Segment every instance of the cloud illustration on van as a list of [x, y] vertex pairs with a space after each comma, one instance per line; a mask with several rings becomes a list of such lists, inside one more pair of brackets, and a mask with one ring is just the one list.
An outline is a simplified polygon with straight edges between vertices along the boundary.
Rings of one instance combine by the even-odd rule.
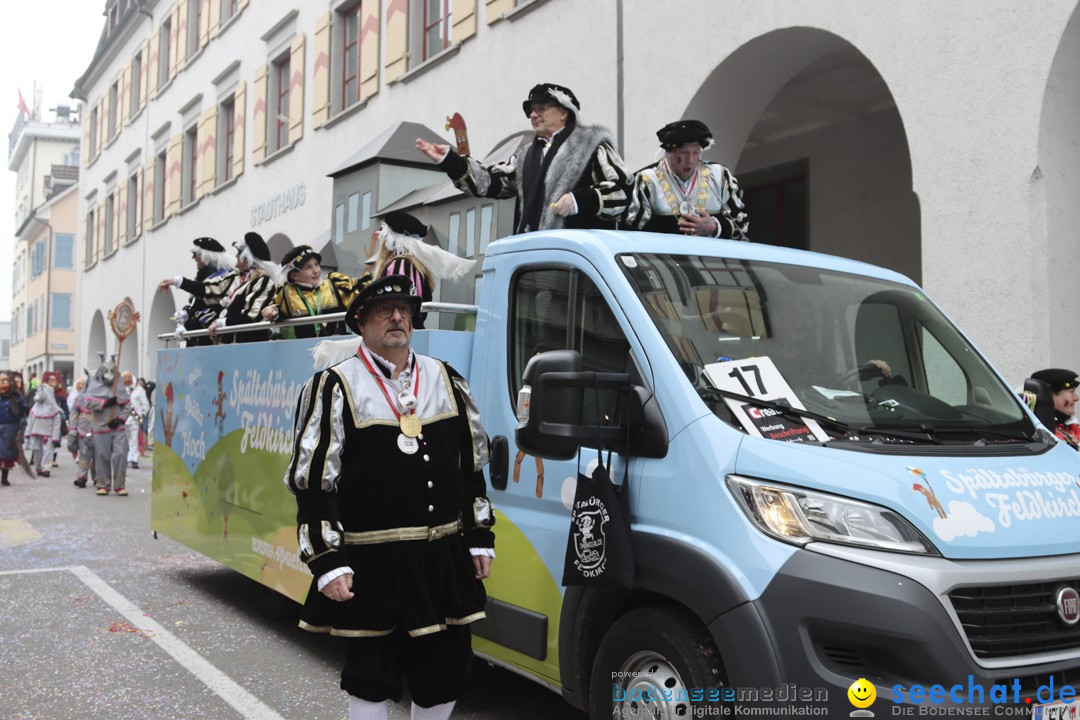
[[992, 520], [982, 515], [969, 502], [953, 501], [948, 502], [948, 518], [936, 518], [933, 522], [933, 528], [938, 537], [947, 542], [957, 537], [973, 537], [982, 532], [992, 533], [997, 529]]

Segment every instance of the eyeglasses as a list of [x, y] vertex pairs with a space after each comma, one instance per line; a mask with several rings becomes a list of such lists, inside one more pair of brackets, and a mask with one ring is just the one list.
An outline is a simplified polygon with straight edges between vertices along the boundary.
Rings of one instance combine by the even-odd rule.
[[413, 305], [409, 303], [398, 304], [388, 303], [380, 303], [374, 306], [373, 310], [376, 316], [381, 319], [387, 319], [391, 317], [396, 310], [403, 319], [407, 319], [411, 321], [413, 316]]
[[546, 110], [553, 106], [549, 103], [541, 103], [537, 102], [531, 104], [530, 109], [530, 115], [534, 112], [539, 115], [543, 114]]

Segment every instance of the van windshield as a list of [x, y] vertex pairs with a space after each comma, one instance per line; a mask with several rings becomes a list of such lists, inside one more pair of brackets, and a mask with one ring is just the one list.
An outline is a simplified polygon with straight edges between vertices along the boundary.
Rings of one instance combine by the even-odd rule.
[[[716, 370], [705, 370], [710, 364], [757, 358], [775, 368], [804, 409], [838, 421], [825, 427], [832, 438], [853, 439], [856, 435], [891, 429], [902, 442], [1031, 442], [1035, 431], [1017, 398], [955, 327], [917, 288], [852, 274], [791, 265], [701, 256], [641, 253], [620, 255], [621, 267], [688, 378], [718, 415], [729, 421], [735, 420], [724, 398], [707, 389], [715, 386]], [[779, 396], [784, 405], [787, 391]]]

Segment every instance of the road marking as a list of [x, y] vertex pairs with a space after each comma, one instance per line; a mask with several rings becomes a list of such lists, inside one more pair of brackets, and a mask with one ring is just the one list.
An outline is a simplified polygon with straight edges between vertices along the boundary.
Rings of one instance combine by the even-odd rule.
[[285, 719], [218, 669], [161, 625], [147, 616], [133, 603], [84, 566], [30, 570], [0, 571], [0, 575], [8, 575], [41, 572], [70, 571], [100, 597], [139, 629], [148, 631], [147, 637], [245, 718], [249, 720], [283, 720]]
[[0, 548], [7, 548], [29, 543], [37, 540], [41, 538], [41, 534], [33, 526], [26, 522], [21, 520], [0, 520]]

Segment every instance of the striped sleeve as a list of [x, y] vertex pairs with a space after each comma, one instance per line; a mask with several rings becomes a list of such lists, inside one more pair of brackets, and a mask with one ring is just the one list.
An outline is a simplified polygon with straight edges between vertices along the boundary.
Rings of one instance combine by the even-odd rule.
[[244, 299], [242, 311], [248, 322], [258, 322], [262, 320], [261, 315], [261, 310], [270, 303], [278, 287], [268, 275], [260, 275], [249, 282], [247, 287], [242, 291]]
[[285, 477], [286, 487], [297, 497], [297, 529], [301, 560], [306, 563], [316, 577], [348, 563], [342, 551], [343, 528], [338, 518], [336, 493], [342, 470], [341, 457], [344, 435], [344, 395], [338, 375], [329, 370], [315, 375], [304, 388], [298, 401], [294, 419], [294, 436], [292, 453]]
[[743, 191], [736, 178], [728, 169], [724, 168], [723, 180], [727, 187], [728, 195], [722, 220], [721, 237], [744, 241], [749, 240], [749, 219], [743, 199]]
[[459, 155], [451, 149], [438, 167], [445, 171], [456, 187], [471, 196], [501, 199], [516, 197], [516, 155], [511, 157], [508, 161], [490, 166], [484, 166], [473, 158]]
[[653, 166], [649, 166], [637, 172], [634, 177], [630, 196], [623, 222], [627, 228], [639, 230], [643, 228], [648, 224], [652, 217], [653, 203], [651, 186], [643, 172]]
[[618, 153], [609, 143], [603, 142], [596, 148], [590, 163], [590, 172], [591, 186], [576, 188], [573, 193], [580, 213], [584, 215], [595, 216], [608, 220], [619, 220], [625, 216], [630, 201], [631, 191], [630, 174]]

